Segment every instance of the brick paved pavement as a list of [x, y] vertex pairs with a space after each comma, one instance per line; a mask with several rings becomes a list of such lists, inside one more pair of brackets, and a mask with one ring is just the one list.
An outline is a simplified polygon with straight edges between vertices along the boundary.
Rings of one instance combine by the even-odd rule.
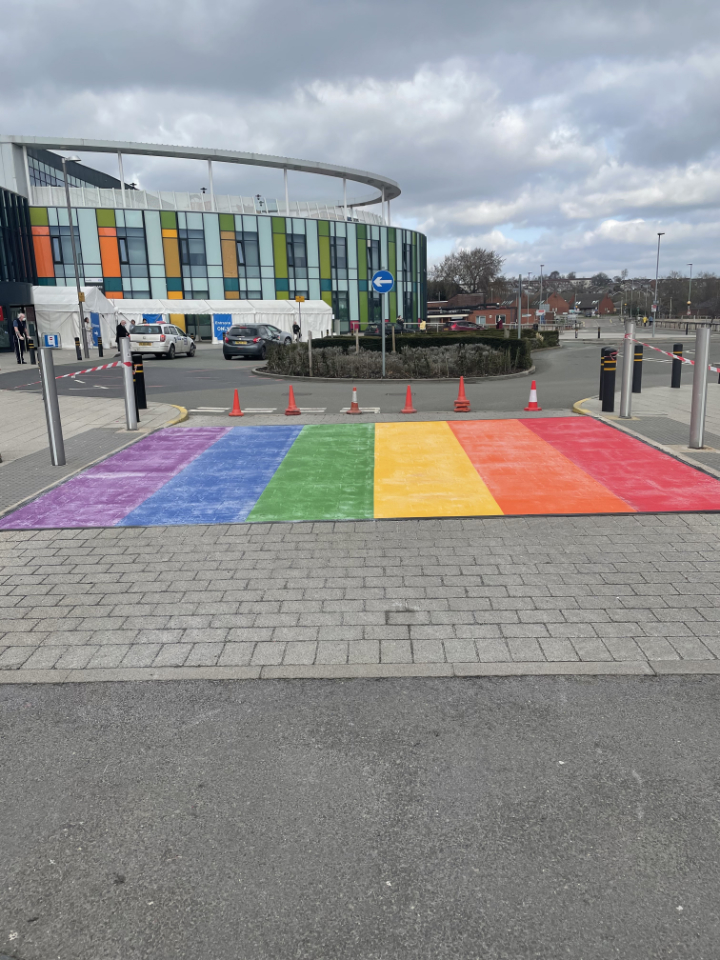
[[0, 677], [9, 682], [196, 677], [446, 675], [497, 673], [720, 672], [720, 606], [717, 588], [720, 515], [645, 516], [473, 519], [0, 532]]

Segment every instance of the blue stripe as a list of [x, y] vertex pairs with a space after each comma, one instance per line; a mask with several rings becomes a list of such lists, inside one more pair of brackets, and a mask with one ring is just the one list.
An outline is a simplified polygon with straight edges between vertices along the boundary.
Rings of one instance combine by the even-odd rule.
[[154, 494], [124, 518], [118, 525], [132, 526], [194, 525], [241, 522], [245, 520], [300, 432], [301, 426], [258, 426], [233, 428]]

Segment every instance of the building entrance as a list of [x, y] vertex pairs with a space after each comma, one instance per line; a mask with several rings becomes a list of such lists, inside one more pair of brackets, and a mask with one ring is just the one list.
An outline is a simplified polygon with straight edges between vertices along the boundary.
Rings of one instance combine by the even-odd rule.
[[212, 341], [212, 315], [193, 314], [191, 315], [185, 315], [185, 326], [187, 334], [192, 337], [197, 341]]

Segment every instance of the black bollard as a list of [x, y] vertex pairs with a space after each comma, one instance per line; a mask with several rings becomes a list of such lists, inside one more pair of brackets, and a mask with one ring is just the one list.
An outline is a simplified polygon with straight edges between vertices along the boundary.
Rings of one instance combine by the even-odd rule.
[[600, 339], [601, 337], [601, 329], [599, 325], [598, 327], [598, 331], [597, 338]]
[[617, 349], [607, 347], [608, 351], [605, 356], [604, 363], [602, 406], [602, 412], [614, 412], [615, 387], [615, 383], [617, 356]]
[[599, 400], [603, 400], [604, 365], [604, 362], [607, 355], [613, 348], [605, 346], [601, 348], [600, 376], [599, 389]]
[[103, 347], [102, 336], [98, 335], [97, 345], [98, 349], [98, 354], [101, 359], [104, 355], [103, 351]]
[[35, 366], [36, 363], [36, 352], [34, 340], [31, 335], [28, 339], [28, 348], [30, 359], [30, 363]]
[[82, 361], [82, 355], [80, 345], [80, 341], [79, 337], [74, 338], [77, 360]]
[[147, 403], [142, 353], [132, 353], [131, 357], [133, 364], [133, 380], [137, 409], [147, 409]]
[[[672, 360], [671, 377], [671, 388], [680, 388], [681, 382], [682, 361], [674, 356]], [[678, 343], [673, 345], [673, 353], [681, 357], [683, 356], [683, 343]]]
[[632, 392], [640, 394], [641, 392], [643, 361], [643, 344], [635, 344], [634, 349], [633, 375], [632, 382]]

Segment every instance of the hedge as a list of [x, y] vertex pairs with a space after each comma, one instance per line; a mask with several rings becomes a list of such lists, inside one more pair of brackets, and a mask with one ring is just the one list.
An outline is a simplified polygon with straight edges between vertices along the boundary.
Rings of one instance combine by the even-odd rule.
[[[473, 345], [485, 345], [494, 349], [507, 350], [510, 354], [510, 363], [512, 371], [521, 371], [529, 369], [532, 365], [531, 350], [531, 340], [524, 337], [519, 343], [517, 338], [509, 339], [491, 334], [476, 335], [438, 334], [424, 333], [426, 334], [404, 334], [396, 336], [396, 349], [400, 351], [407, 347], [416, 348]], [[332, 336], [314, 342], [318, 348], [339, 347], [346, 353], [355, 350], [355, 338], [351, 336]], [[361, 350], [382, 351], [382, 344], [380, 336], [361, 336], [360, 340]], [[389, 354], [391, 348], [391, 337], [386, 338], [386, 350]]]

